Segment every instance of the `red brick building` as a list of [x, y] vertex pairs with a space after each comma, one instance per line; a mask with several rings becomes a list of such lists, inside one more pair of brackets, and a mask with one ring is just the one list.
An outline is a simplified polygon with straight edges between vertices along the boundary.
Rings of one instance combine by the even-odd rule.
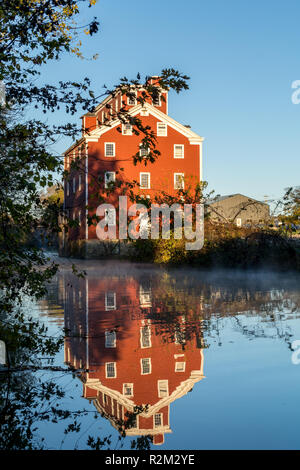
[[[174, 311], [169, 302], [163, 302], [159, 282], [155, 285], [148, 279], [143, 280], [132, 277], [115, 276], [103, 279], [90, 275], [85, 279], [65, 280], [65, 327], [71, 334], [65, 339], [65, 362], [77, 369], [89, 369], [81, 374], [83, 385], [83, 396], [95, 405], [93, 406], [118, 429], [128, 420], [126, 413], [133, 413], [135, 406], [144, 406], [144, 411], [135, 417], [129, 428], [125, 427], [126, 435], [133, 436], [149, 435], [153, 437], [153, 444], [163, 444], [165, 434], [171, 433], [171, 424], [170, 409], [172, 403], [190, 391], [203, 377], [203, 351], [201, 317], [201, 307], [198, 303], [185, 310]], [[163, 318], [169, 318], [165, 323]]]
[[[118, 179], [127, 182], [137, 181], [138, 185], [133, 191], [145, 198], [151, 198], [163, 190], [171, 194], [177, 189], [183, 186], [185, 181], [202, 182], [202, 148], [203, 138], [196, 134], [187, 126], [183, 125], [171, 118], [168, 114], [168, 91], [161, 89], [157, 98], [152, 100], [148, 97], [143, 105], [137, 102], [137, 98], [143, 93], [143, 87], [135, 89], [135, 96], [129, 98], [117, 89], [114, 96], [109, 96], [95, 108], [95, 112], [85, 114], [82, 118], [82, 137], [65, 152], [65, 170], [70, 171], [68, 180], [65, 183], [65, 209], [69, 217], [79, 222], [79, 227], [71, 229], [66, 238], [72, 241], [80, 241], [85, 244], [96, 242], [97, 238], [95, 226], [87, 226], [87, 215], [95, 214], [97, 207], [101, 203], [99, 198], [95, 196], [95, 192], [102, 195], [106, 201], [118, 206], [118, 190], [106, 197], [105, 191], [109, 183]], [[139, 118], [144, 126], [149, 126], [154, 131], [156, 138], [156, 147], [161, 153], [154, 163], [149, 163], [145, 166], [144, 161], [134, 166], [133, 157], [139, 151], [141, 155], [148, 150], [140, 146], [142, 136], [134, 134], [131, 123], [122, 124], [116, 117], [121, 107], [127, 111], [129, 116]], [[80, 161], [80, 170], [70, 170], [70, 162], [77, 157]], [[157, 84], [157, 78], [152, 77], [151, 81]]]

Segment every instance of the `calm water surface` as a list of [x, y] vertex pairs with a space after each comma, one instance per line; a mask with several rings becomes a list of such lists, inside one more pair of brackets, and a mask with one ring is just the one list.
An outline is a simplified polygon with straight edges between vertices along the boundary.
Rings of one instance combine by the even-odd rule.
[[[151, 436], [151, 449], [299, 449], [300, 395], [300, 366], [292, 363], [292, 342], [300, 339], [300, 277], [294, 274], [263, 272], [255, 273], [219, 271], [205, 272], [192, 269], [169, 269], [125, 262], [77, 262], [87, 273], [86, 279], [76, 278], [72, 273], [68, 261], [63, 261], [64, 265], [50, 286], [47, 297], [31, 307], [48, 326], [52, 335], [59, 335], [64, 327], [68, 330], [61, 352], [55, 357], [55, 365], [68, 366], [74, 373], [42, 373], [42, 380], [53, 379], [65, 392], [58, 405], [74, 412], [86, 410], [76, 421], [81, 424], [77, 432], [63, 433], [69, 420], [56, 423], [46, 422], [39, 425], [36, 438], [45, 438], [44, 447], [54, 449], [87, 449], [89, 436], [97, 439], [111, 436], [103, 448], [130, 448], [131, 442], [145, 436]], [[125, 423], [126, 438], [121, 437], [120, 430]]]

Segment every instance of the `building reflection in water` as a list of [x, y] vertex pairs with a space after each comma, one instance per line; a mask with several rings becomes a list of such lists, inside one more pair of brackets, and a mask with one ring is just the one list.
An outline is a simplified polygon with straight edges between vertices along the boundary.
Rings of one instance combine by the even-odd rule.
[[65, 327], [68, 331], [65, 341], [65, 362], [71, 367], [84, 370], [80, 376], [83, 383], [83, 396], [95, 405], [97, 410], [108, 419], [116, 429], [125, 430], [127, 436], [151, 436], [154, 444], [163, 444], [166, 433], [171, 433], [170, 414], [170, 404], [193, 389], [194, 385], [203, 378], [203, 347], [201, 321], [201, 307], [187, 311], [179, 305], [169, 304], [167, 296], [160, 295], [160, 286], [149, 278], [141, 278], [114, 276], [107, 278], [99, 278], [91, 276], [85, 279], [65, 277]]

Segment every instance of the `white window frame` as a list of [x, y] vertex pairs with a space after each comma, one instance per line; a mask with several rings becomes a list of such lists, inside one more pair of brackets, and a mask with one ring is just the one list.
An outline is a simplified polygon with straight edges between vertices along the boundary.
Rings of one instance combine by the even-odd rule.
[[[132, 383], [123, 383], [123, 395], [127, 397], [132, 397], [134, 396], [133, 389], [134, 384]], [[129, 394], [125, 394], [125, 390], [126, 388], [130, 388], [131, 389], [131, 393]]]
[[[141, 327], [140, 328], [140, 344], [142, 349], [150, 348], [152, 347], [151, 336], [151, 327], [150, 325], [146, 325]], [[145, 345], [145, 340], [144, 342], [145, 336], [143, 336], [143, 331], [146, 331], [147, 329], [148, 339], [148, 345]]]
[[115, 348], [116, 348], [116, 340], [117, 342], [116, 335], [116, 331], [112, 331], [106, 330], [105, 333], [105, 348], [110, 348], [108, 349]]
[[[116, 292], [108, 291], [106, 292], [105, 293], [105, 311], [117, 310], [116, 309]], [[114, 302], [112, 306], [110, 305], [108, 305], [108, 296], [109, 294], [113, 294], [113, 298]]]
[[[112, 171], [106, 171], [104, 174], [104, 180], [105, 188], [108, 188], [108, 186], [111, 182], [115, 182], [116, 176], [116, 172]], [[107, 181], [107, 176], [105, 175], [109, 175], [107, 174], [113, 175], [113, 181]]]
[[[162, 137], [167, 136], [167, 133], [168, 127], [166, 123], [160, 121], [158, 122], [157, 123], [157, 136]], [[163, 125], [165, 126], [164, 129], [164, 133], [159, 133], [159, 125]]]
[[143, 308], [151, 307], [152, 305], [151, 299], [152, 297], [152, 293], [151, 288], [146, 289], [141, 285], [140, 284], [139, 291], [139, 296], [140, 306]]
[[[184, 189], [184, 173], [174, 173], [174, 189], [178, 189], [176, 190], [180, 189]], [[182, 186], [179, 188], [175, 185], [177, 184], [176, 180], [176, 176], [178, 176], [178, 175], [182, 176], [183, 180], [182, 178]]]
[[[141, 371], [141, 375], [147, 375], [151, 374], [152, 370], [152, 367], [151, 358], [142, 358], [140, 359]], [[149, 364], [149, 372], [144, 372], [143, 365], [143, 361], [144, 361], [147, 360]]]
[[[168, 380], [158, 380], [157, 384], [158, 388], [158, 396], [159, 398], [163, 398], [169, 396], [169, 387]], [[166, 387], [166, 392], [162, 392], [161, 388], [163, 385], [165, 389]]]
[[[105, 221], [108, 227], [109, 226], [115, 226], [116, 224], [116, 212], [115, 208], [107, 208], [109, 209], [105, 209]], [[111, 221], [111, 216], [108, 214], [111, 213], [113, 217]]]
[[[143, 144], [140, 144], [139, 146], [140, 150], [139, 148], [139, 153], [140, 157], [146, 158], [147, 156], [147, 154], [148, 156], [150, 152], [150, 148], [148, 146], [147, 148], [143, 147]], [[148, 150], [147, 151], [146, 155], [143, 155], [142, 151], [144, 150]]]
[[[132, 125], [129, 123], [124, 123], [126, 124], [122, 124], [122, 135], [132, 136]], [[126, 131], [126, 126], [130, 126], [130, 129], [127, 129]]]
[[158, 107], [162, 106], [161, 105], [161, 93], [160, 91], [158, 96], [159, 100], [159, 104], [155, 104], [153, 98], [152, 99], [152, 105]]
[[181, 372], [185, 372], [186, 362], [184, 361], [177, 361], [179, 362], [175, 362], [175, 372], [179, 373]]
[[[153, 427], [154, 429], [159, 428], [163, 426], [163, 414], [161, 413], [155, 413], [153, 416]], [[156, 416], [159, 416], [160, 418], [160, 423], [158, 424], [156, 424]]]
[[[109, 362], [105, 363], [105, 370], [106, 378], [116, 378], [117, 376], [117, 371], [116, 362]], [[112, 376], [108, 375], [108, 365], [110, 365], [113, 364], [114, 366], [114, 375]]]
[[135, 94], [135, 98], [134, 103], [130, 103], [130, 99], [131, 99], [128, 95], [127, 97], [127, 105], [130, 106], [135, 106], [137, 103], [137, 91], [135, 90], [131, 93]]
[[[150, 189], [151, 187], [151, 177], [150, 172], [140, 172], [140, 189]], [[143, 186], [142, 185], [142, 175], [148, 175], [148, 185], [147, 187]]]
[[[115, 142], [105, 142], [104, 145], [104, 156], [108, 158], [114, 158], [116, 155], [116, 146]], [[112, 145], [113, 147], [113, 155], [107, 155], [107, 145]]]
[[[175, 159], [183, 159], [184, 157], [184, 144], [174, 144], [173, 155]], [[182, 149], [182, 156], [176, 156], [175, 148], [177, 147], [181, 147]]]

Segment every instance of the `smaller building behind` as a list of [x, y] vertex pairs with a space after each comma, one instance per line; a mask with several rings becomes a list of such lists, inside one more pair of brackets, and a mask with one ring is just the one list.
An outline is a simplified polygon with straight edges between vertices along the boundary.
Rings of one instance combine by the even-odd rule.
[[234, 223], [238, 226], [264, 224], [270, 220], [270, 209], [268, 204], [254, 199], [241, 194], [234, 194], [232, 195], [220, 196], [217, 198], [208, 202], [208, 211], [211, 221], [223, 223]]

